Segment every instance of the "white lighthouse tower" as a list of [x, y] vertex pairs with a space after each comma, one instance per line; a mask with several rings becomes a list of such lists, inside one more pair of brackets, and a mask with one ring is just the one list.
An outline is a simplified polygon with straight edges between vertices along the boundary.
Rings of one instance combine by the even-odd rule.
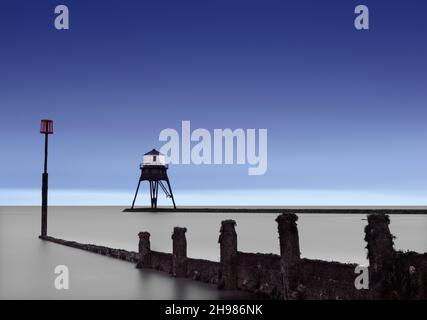
[[[140, 166], [141, 173], [134, 198], [131, 209], [133, 209], [136, 200], [140, 185], [142, 181], [149, 181], [151, 204], [151, 208], [156, 210], [157, 206], [158, 187], [160, 186], [165, 193], [167, 197], [171, 198], [175, 209], [176, 207], [171, 187], [167, 173], [168, 166], [166, 163], [165, 156], [158, 151], [153, 149], [149, 152], [143, 155], [143, 161]], [[164, 181], [166, 184], [165, 186]]]

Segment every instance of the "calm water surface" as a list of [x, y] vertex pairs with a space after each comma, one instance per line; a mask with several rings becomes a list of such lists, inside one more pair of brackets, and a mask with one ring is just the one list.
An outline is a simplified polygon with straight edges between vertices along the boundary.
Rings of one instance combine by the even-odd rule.
[[[87, 299], [207, 299], [252, 298], [250, 294], [218, 291], [212, 286], [187, 280], [171, 278], [163, 273], [135, 269], [133, 264], [38, 240], [40, 225], [40, 207], [0, 207], [0, 299], [20, 298]], [[151, 232], [151, 245], [153, 250], [172, 252], [171, 234], [174, 226], [187, 227], [188, 256], [219, 261], [218, 238], [221, 220], [232, 219], [237, 220], [238, 246], [240, 251], [271, 253], [279, 253], [276, 214], [246, 214], [174, 213], [121, 213], [122, 207], [51, 207], [49, 213], [48, 233], [53, 237], [137, 251], [139, 231]], [[363, 229], [366, 224], [365, 215], [330, 215], [304, 214], [299, 216], [298, 224], [302, 257], [367, 264]], [[396, 237], [395, 245], [397, 249], [427, 252], [427, 215], [392, 215], [390, 229]], [[55, 277], [54, 267], [61, 264], [66, 265], [70, 268], [70, 290], [57, 291], [53, 285]]]

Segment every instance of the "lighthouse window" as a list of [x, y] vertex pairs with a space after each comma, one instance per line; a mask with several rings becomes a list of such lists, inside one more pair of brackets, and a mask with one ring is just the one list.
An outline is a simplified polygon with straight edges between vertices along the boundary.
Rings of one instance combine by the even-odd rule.
[[156, 156], [153, 156], [153, 161], [156, 162]]

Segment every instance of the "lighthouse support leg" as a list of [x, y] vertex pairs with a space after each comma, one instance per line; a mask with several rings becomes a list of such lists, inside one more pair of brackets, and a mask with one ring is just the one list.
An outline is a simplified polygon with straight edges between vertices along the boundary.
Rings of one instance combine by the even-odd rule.
[[154, 204], [156, 209], [157, 207], [157, 202], [158, 194], [158, 190], [159, 182], [157, 181], [155, 181], [155, 202]]
[[175, 209], [176, 209], [176, 205], [175, 203], [173, 194], [169, 180], [168, 178], [166, 181], [169, 189], [169, 193], [170, 193], [174, 208]]
[[158, 181], [150, 181], [150, 189], [151, 207], [152, 209], [156, 209], [157, 207], [158, 188]]
[[150, 181], [149, 182], [150, 196], [151, 208], [153, 208], [153, 183], [154, 182]]
[[135, 208], [134, 207], [135, 202], [136, 200], [140, 185], [141, 181], [142, 180], [139, 180], [136, 191], [135, 195], [133, 200], [131, 209]]

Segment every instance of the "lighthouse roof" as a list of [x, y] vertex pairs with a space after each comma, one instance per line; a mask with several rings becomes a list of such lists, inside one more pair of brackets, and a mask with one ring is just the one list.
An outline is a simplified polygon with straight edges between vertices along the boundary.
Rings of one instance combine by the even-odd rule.
[[155, 149], [152, 149], [151, 151], [144, 154], [145, 155], [160, 155], [161, 153]]

